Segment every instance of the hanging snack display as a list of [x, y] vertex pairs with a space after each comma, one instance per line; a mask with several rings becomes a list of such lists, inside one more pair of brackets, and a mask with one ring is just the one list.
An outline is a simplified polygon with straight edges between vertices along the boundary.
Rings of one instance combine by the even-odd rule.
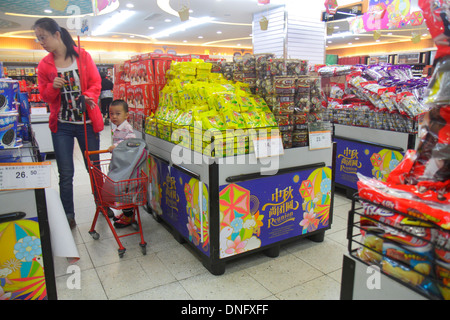
[[[367, 228], [363, 244], [375, 250], [376, 255], [371, 255], [370, 261], [380, 263], [384, 272], [430, 294], [431, 296], [450, 300], [450, 134], [450, 80], [450, 60], [448, 45], [438, 47], [439, 54], [435, 62], [435, 69], [425, 94], [416, 100], [411, 99], [412, 95], [405, 94], [401, 97], [408, 100], [404, 102], [397, 99], [397, 112], [404, 112], [409, 116], [416, 116], [420, 114], [418, 118], [419, 128], [418, 132], [419, 142], [416, 150], [408, 150], [402, 161], [391, 172], [385, 182], [359, 175], [358, 188], [360, 200], [373, 204], [364, 206], [374, 208], [365, 210], [365, 219], [372, 221], [372, 226]], [[436, 1], [425, 1], [418, 1], [424, 12], [425, 17], [435, 42], [445, 29], [436, 32], [435, 17]], [[360, 257], [367, 262], [368, 256], [360, 249]], [[390, 213], [381, 213], [380, 209], [388, 211], [392, 209]], [[379, 240], [369, 239], [375, 234]], [[420, 106], [415, 102], [421, 100]], [[397, 68], [397, 72], [405, 70]], [[401, 218], [394, 219], [397, 215]]]

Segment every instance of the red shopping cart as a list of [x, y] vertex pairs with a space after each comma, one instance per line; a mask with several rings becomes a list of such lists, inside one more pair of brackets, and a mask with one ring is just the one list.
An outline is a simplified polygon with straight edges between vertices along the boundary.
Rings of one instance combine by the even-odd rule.
[[[139, 206], [147, 204], [147, 193], [148, 177], [142, 168], [138, 173], [136, 178], [118, 181], [114, 181], [108, 177], [109, 165], [111, 161], [111, 157], [106, 157], [110, 152], [107, 150], [99, 150], [97, 151], [86, 151], [86, 155], [91, 184], [96, 206], [96, 212], [89, 233], [96, 241], [100, 237], [99, 233], [94, 230], [100, 213], [104, 216], [110, 228], [119, 247], [118, 254], [122, 258], [126, 250], [121, 243], [120, 238], [137, 234], [140, 234], [140, 244], [142, 254], [146, 255], [146, 243], [144, 240], [139, 210]], [[135, 232], [118, 235], [113, 225], [108, 217], [107, 208], [111, 208], [119, 210], [128, 209], [133, 209], [133, 213], [136, 220], [133, 224]], [[99, 154], [100, 160], [96, 161], [91, 160], [89, 155]]]
[[[139, 168], [136, 175], [131, 179], [115, 181], [108, 177], [109, 167], [112, 158], [106, 156], [112, 154], [107, 150], [88, 150], [87, 129], [86, 116], [84, 116], [85, 146], [86, 146], [85, 155], [88, 167], [92, 190], [96, 206], [96, 210], [89, 234], [96, 240], [100, 237], [99, 233], [94, 230], [100, 213], [104, 216], [110, 228], [119, 247], [118, 252], [121, 259], [126, 251], [119, 238], [133, 235], [140, 234], [140, 245], [142, 253], [146, 255], [146, 243], [144, 240], [139, 210], [139, 206], [146, 205], [147, 201], [147, 192], [148, 178], [144, 171]], [[133, 209], [133, 216], [136, 219], [133, 225], [137, 231], [125, 234], [118, 235], [107, 214], [108, 207], [119, 210], [128, 209]], [[83, 68], [80, 68], [80, 78], [82, 93], [77, 101], [84, 113], [86, 112], [86, 103], [83, 91], [86, 86], [85, 80], [83, 72]], [[90, 155], [99, 155], [100, 160], [92, 160]], [[82, 58], [82, 54], [79, 57], [79, 65], [83, 65]], [[78, 35], [78, 47], [81, 48], [80, 39]]]

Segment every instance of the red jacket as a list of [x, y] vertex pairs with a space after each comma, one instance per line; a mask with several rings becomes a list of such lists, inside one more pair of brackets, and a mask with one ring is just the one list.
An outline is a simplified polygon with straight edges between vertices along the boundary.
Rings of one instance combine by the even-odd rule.
[[[48, 103], [50, 108], [49, 127], [52, 132], [57, 132], [58, 116], [61, 105], [61, 93], [59, 89], [54, 89], [53, 84], [54, 78], [57, 77], [57, 69], [54, 62], [54, 53], [50, 53], [40, 61], [38, 68], [38, 85], [40, 94], [43, 100]], [[83, 95], [90, 97], [95, 102], [97, 102], [101, 91], [101, 79], [96, 65], [88, 52], [83, 49], [79, 50], [79, 47], [74, 47], [80, 56], [76, 61], [81, 74], [81, 87]], [[102, 131], [104, 127], [103, 118], [99, 106], [97, 104], [91, 107], [87, 105], [88, 114], [93, 126], [94, 132], [98, 132]], [[82, 69], [80, 69], [80, 58], [81, 56], [81, 65]]]

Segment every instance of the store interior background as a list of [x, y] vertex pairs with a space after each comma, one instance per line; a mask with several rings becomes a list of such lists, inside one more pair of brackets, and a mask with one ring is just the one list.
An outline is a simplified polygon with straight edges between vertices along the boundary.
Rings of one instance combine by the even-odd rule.
[[[323, 41], [326, 56], [334, 57], [375, 56], [404, 53], [415, 53], [435, 50], [425, 22], [417, 26], [408, 24], [375, 32], [351, 32], [349, 22], [353, 16], [347, 13], [356, 7], [363, 14], [369, 10], [372, 1], [338, 0], [338, 12], [345, 12], [339, 16], [335, 15], [327, 22], [323, 21], [325, 6], [323, 1], [287, 0], [159, 0], [152, 1], [124, 0], [110, 1], [110, 5], [97, 15], [92, 17], [92, 1], [41, 0], [35, 1], [20, 0], [0, 2], [0, 56], [5, 65], [26, 65], [35, 66], [46, 53], [35, 40], [32, 24], [41, 16], [53, 17], [75, 37], [76, 17], [87, 15], [91, 31], [90, 36], [81, 36], [81, 45], [90, 52], [98, 65], [110, 65], [123, 62], [138, 54], [152, 52], [173, 53], [178, 55], [197, 54], [223, 58], [230, 60], [237, 54], [254, 53], [255, 37], [254, 30], [260, 30], [256, 16], [269, 16], [270, 11], [285, 6], [291, 12], [319, 21], [325, 31], [326, 37]], [[395, 1], [399, 7], [409, 6], [409, 12], [419, 11], [418, 0]], [[268, 30], [262, 33], [260, 41], [269, 40], [270, 31], [278, 22], [269, 20]], [[189, 8], [189, 21], [181, 22], [178, 11], [184, 7]], [[420, 35], [420, 42], [412, 42], [414, 35]]]
[[[333, 228], [329, 231], [324, 245], [319, 246], [307, 241], [291, 244], [283, 248], [280, 258], [275, 261], [261, 254], [231, 265], [224, 277], [213, 278], [190, 253], [146, 215], [144, 223], [151, 245], [150, 258], [158, 255], [159, 259], [144, 259], [136, 248], [127, 252], [128, 259], [119, 264], [113, 239], [108, 237], [95, 244], [88, 234], [94, 208], [87, 172], [77, 177], [77, 195], [84, 200], [77, 203], [79, 230], [74, 236], [80, 251], [84, 283], [83, 291], [74, 296], [74, 291], [66, 288], [67, 274], [67, 262], [57, 258], [56, 271], [59, 299], [88, 298], [96, 299], [141, 298], [204, 299], [209, 298], [224, 299], [300, 299], [306, 297], [313, 299], [337, 299], [339, 295], [343, 254], [347, 251], [346, 229], [350, 200], [341, 194], [335, 194]], [[323, 37], [316, 39], [324, 62], [330, 57], [377, 57], [403, 53], [435, 52], [435, 47], [424, 22], [417, 26], [406, 25], [372, 32], [353, 33], [349, 31], [349, 19], [323, 21], [324, 1], [295, 0], [116, 0], [109, 2], [119, 7], [91, 18], [91, 36], [81, 36], [81, 45], [88, 50], [99, 67], [108, 67], [125, 61], [136, 55], [152, 52], [171, 53], [178, 55], [195, 54], [230, 60], [235, 56], [255, 53], [255, 42], [270, 42], [268, 38], [272, 28], [281, 22], [269, 18], [269, 29], [261, 32], [258, 18], [287, 5], [302, 17], [315, 20], [321, 26]], [[73, 17], [79, 12], [81, 16], [92, 9], [92, 0], [2, 0], [0, 4], [0, 59], [6, 67], [35, 67], [47, 53], [36, 40], [31, 26], [41, 16], [53, 17], [76, 37]], [[178, 28], [182, 23], [177, 11], [183, 6], [189, 6], [192, 27], [163, 36], [168, 28]], [[337, 0], [340, 7], [348, 10], [355, 6], [366, 12], [372, 0]], [[410, 12], [418, 11], [418, 0], [404, 1], [397, 0], [398, 5], [408, 2]], [[95, 32], [106, 21], [110, 21], [111, 29]], [[76, 154], [78, 173], [83, 167], [81, 154]], [[100, 140], [107, 146], [109, 135]], [[56, 175], [56, 167], [52, 166], [52, 180]], [[148, 276], [139, 266], [153, 272]], [[413, 43], [413, 37], [419, 35], [421, 40]], [[125, 267], [133, 272], [121, 273]], [[198, 287], [203, 283], [207, 284], [204, 289]], [[292, 277], [281, 277], [288, 272]], [[263, 6], [257, 2], [269, 2]], [[135, 13], [127, 18], [129, 11]], [[271, 272], [272, 277], [267, 277], [267, 272]]]

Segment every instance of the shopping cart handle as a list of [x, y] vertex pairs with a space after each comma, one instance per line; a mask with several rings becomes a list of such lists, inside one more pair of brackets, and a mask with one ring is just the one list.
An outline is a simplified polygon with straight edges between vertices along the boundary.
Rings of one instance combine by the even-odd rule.
[[101, 154], [104, 153], [110, 153], [110, 151], [108, 150], [96, 150], [92, 151], [86, 151], [87, 155]]

